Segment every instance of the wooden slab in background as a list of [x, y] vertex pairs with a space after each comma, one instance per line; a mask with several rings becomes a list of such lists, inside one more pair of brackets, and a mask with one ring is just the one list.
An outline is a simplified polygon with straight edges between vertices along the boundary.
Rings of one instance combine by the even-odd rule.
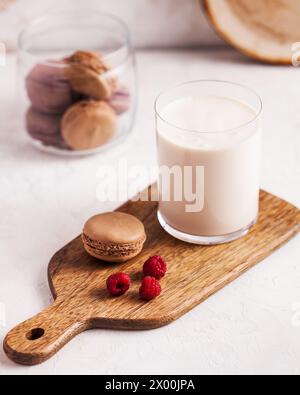
[[[140, 218], [145, 224], [148, 240], [141, 255], [124, 265], [114, 266], [100, 262], [88, 256], [83, 248], [80, 237], [74, 240], [55, 255], [49, 264], [49, 283], [56, 302], [52, 306], [40, 314], [12, 330], [5, 339], [4, 348], [9, 358], [20, 364], [32, 365], [43, 362], [52, 356], [76, 335], [88, 329], [99, 328], [143, 330], [161, 327], [174, 321], [189, 311], [262, 260], [289, 240], [300, 231], [300, 211], [288, 203], [267, 193], [261, 192], [261, 211], [258, 223], [246, 237], [230, 244], [210, 247], [201, 247], [187, 244], [170, 237], [159, 225], [156, 215], [157, 207], [156, 203], [130, 202], [123, 206], [120, 211], [130, 213]], [[162, 280], [163, 293], [161, 297], [148, 304], [139, 299], [138, 292], [142, 276], [141, 271], [143, 262], [151, 255], [162, 254], [169, 263], [169, 271], [167, 277]], [[133, 278], [133, 285], [128, 294], [120, 298], [112, 298], [107, 295], [105, 284], [108, 275], [121, 270], [126, 272]]]

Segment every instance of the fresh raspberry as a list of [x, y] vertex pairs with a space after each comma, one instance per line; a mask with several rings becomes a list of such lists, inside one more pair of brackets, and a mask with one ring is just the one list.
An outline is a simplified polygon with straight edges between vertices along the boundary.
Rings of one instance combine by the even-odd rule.
[[120, 296], [125, 294], [129, 289], [131, 284], [131, 280], [129, 276], [127, 274], [123, 273], [118, 273], [111, 276], [107, 279], [107, 289], [111, 296]]
[[148, 276], [154, 277], [158, 280], [159, 280], [164, 277], [167, 271], [167, 265], [165, 261], [162, 257], [158, 256], [154, 256], [152, 257], [151, 257], [145, 262], [143, 270], [145, 275]]
[[159, 282], [156, 278], [148, 276], [146, 276], [143, 280], [139, 293], [141, 298], [146, 301], [149, 301], [156, 298], [157, 297], [161, 294], [161, 287]]

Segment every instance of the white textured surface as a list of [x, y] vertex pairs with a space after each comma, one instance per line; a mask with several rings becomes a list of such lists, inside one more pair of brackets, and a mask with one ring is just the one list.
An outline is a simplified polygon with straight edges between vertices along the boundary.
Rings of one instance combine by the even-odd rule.
[[[168, 85], [191, 79], [212, 78], [227, 79], [245, 83], [260, 92], [265, 105], [265, 147], [263, 173], [263, 187], [300, 206], [300, 125], [299, 70], [253, 64], [231, 51], [193, 52], [153, 51], [138, 53], [138, 63], [140, 75], [140, 104], [135, 133], [124, 146], [102, 156], [80, 160], [67, 160], [45, 155], [34, 150], [18, 130], [12, 98], [14, 70], [14, 59], [10, 57], [6, 68], [0, 68], [0, 159], [0, 300], [6, 307], [6, 326], [0, 326], [0, 340], [9, 329], [47, 306], [51, 300], [46, 278], [47, 264], [52, 254], [80, 232], [83, 223], [92, 214], [114, 208], [112, 204], [101, 204], [96, 201], [97, 169], [103, 164], [113, 164], [121, 155], [127, 155], [131, 164], [155, 164], [155, 152], [153, 104], [155, 96]], [[0, 350], [0, 374], [180, 374], [300, 374], [300, 241], [299, 236], [255, 268], [177, 322], [165, 328], [148, 332], [93, 331], [79, 336], [50, 361], [38, 367], [19, 367], [7, 360]]]
[[17, 34], [30, 19], [41, 15], [52, 9], [64, 9], [69, 7], [76, 8], [95, 8], [100, 9], [105, 12], [111, 13], [123, 19], [127, 24], [131, 31], [135, 45], [142, 47], [165, 46], [202, 45], [218, 44], [222, 42], [217, 36], [206, 20], [204, 14], [201, 9], [199, 0], [45, 0], [41, 1], [31, 0], [16, 0], [9, 8], [0, 14], [0, 41], [6, 41], [11, 46], [15, 46]]

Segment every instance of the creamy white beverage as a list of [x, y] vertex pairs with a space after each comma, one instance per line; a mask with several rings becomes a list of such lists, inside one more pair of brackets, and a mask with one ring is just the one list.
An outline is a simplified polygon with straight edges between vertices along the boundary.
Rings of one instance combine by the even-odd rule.
[[[178, 98], [166, 104], [160, 111], [157, 127], [158, 153], [159, 165], [164, 168], [180, 167], [182, 174], [189, 174], [188, 186], [186, 182], [181, 184], [174, 175], [168, 184], [163, 177], [161, 183], [159, 213], [165, 223], [174, 229], [186, 234], [204, 237], [214, 237], [231, 235], [249, 228], [257, 219], [259, 208], [261, 137], [261, 129], [257, 110], [245, 102], [229, 97], [213, 95], [194, 96]], [[190, 192], [183, 191], [181, 202], [178, 194], [178, 188], [190, 188]], [[184, 168], [193, 168], [193, 173], [185, 173]], [[166, 189], [170, 189], [171, 200], [165, 199], [168, 194]], [[193, 191], [194, 207], [191, 203], [191, 191]], [[173, 189], [177, 190], [174, 194]]]

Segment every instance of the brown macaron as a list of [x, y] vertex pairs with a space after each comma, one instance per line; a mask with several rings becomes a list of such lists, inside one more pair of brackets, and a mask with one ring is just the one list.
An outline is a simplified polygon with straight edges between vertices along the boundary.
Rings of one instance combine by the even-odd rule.
[[79, 102], [68, 109], [63, 118], [61, 127], [64, 140], [72, 150], [83, 150], [94, 149], [103, 146], [114, 136], [117, 131], [117, 116], [111, 107], [106, 102], [90, 101], [89, 100]]
[[109, 99], [113, 92], [114, 86], [114, 81], [104, 78], [104, 74], [110, 70], [110, 67], [106, 64], [101, 55], [94, 52], [78, 51], [64, 61], [70, 66], [65, 69], [65, 75], [74, 91], [92, 99], [99, 100], [105, 100]]
[[120, 263], [128, 261], [136, 256], [142, 251], [146, 238], [145, 228], [142, 222], [134, 216], [128, 214], [117, 212], [112, 212], [98, 215], [93, 217], [85, 224], [82, 235], [82, 238], [85, 250], [92, 256], [100, 260], [113, 263]]

